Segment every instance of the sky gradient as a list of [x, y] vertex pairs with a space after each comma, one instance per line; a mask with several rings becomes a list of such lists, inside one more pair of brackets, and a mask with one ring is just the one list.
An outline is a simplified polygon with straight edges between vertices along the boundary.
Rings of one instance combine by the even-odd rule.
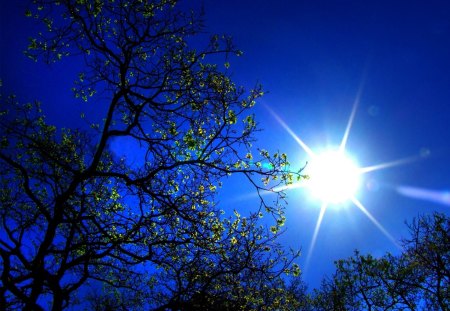
[[[288, 127], [312, 149], [316, 151], [339, 145], [359, 93], [359, 102], [349, 135], [346, 149], [363, 168], [398, 161], [403, 164], [372, 171], [363, 175], [362, 186], [356, 197], [377, 222], [396, 240], [408, 235], [405, 221], [411, 222], [416, 215], [437, 211], [450, 214], [450, 74], [450, 3], [443, 1], [253, 1], [205, 1], [207, 29], [211, 32], [229, 33], [244, 52], [243, 57], [231, 63], [236, 80], [250, 87], [256, 81], [262, 83], [267, 92], [257, 109], [257, 119], [263, 129], [257, 145], [272, 150], [287, 151], [291, 161], [305, 162], [308, 156], [264, 106], [270, 107]], [[398, 253], [399, 249], [368, 216], [352, 203], [346, 204], [345, 208], [328, 208], [324, 215], [309, 264], [305, 268], [305, 262], [320, 212], [320, 203], [311, 200], [307, 192], [301, 189], [288, 190], [287, 230], [283, 240], [292, 247], [302, 246], [304, 278], [312, 286], [318, 286], [321, 275], [332, 273], [334, 260], [352, 255], [354, 248], [377, 255], [389, 252]]]
[[[380, 256], [388, 251], [398, 253], [399, 249], [386, 235], [397, 239], [408, 236], [405, 222], [418, 215], [438, 211], [450, 215], [450, 4], [446, 1], [292, 1], [220, 1], [206, 0], [201, 2], [205, 12], [205, 24], [207, 33], [225, 33], [231, 35], [244, 56], [230, 60], [233, 77], [237, 83], [250, 88], [259, 82], [267, 92], [255, 108], [256, 119], [263, 131], [258, 133], [256, 147], [287, 152], [292, 163], [301, 168], [308, 159], [307, 154], [281, 124], [280, 120], [313, 150], [318, 152], [340, 144], [356, 100], [357, 105], [346, 148], [362, 168], [388, 163], [401, 164], [371, 171], [363, 175], [362, 186], [356, 197], [367, 213], [350, 201], [340, 208], [328, 208], [325, 212], [307, 265], [307, 257], [320, 214], [320, 203], [311, 199], [307, 192], [301, 189], [288, 190], [287, 222], [282, 241], [286, 246], [303, 249], [301, 263], [305, 280], [313, 287], [318, 285], [323, 275], [332, 273], [334, 260], [352, 255], [354, 248]], [[80, 111], [101, 115], [101, 111], [80, 103], [74, 99], [70, 90], [78, 70], [67, 61], [51, 67], [27, 59], [21, 54], [33, 29], [32, 21], [25, 18], [26, 1], [1, 1], [1, 25], [0, 74], [5, 92], [15, 92], [25, 100], [40, 99], [50, 120], [66, 127], [78, 127]], [[242, 186], [231, 181], [226, 182], [220, 200], [223, 205], [239, 209], [251, 208], [255, 198]]]

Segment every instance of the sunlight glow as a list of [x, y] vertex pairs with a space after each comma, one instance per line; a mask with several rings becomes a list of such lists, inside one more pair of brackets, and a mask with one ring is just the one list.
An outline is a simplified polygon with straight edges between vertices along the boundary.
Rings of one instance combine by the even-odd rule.
[[341, 203], [348, 200], [355, 195], [359, 187], [360, 183], [358, 167], [356, 165], [350, 158], [343, 153], [338, 151], [328, 151], [313, 158], [307, 169], [308, 169], [307, 173], [310, 177], [308, 185], [312, 195], [323, 202], [330, 203]]
[[[309, 156], [310, 162], [306, 167], [305, 172], [310, 178], [302, 184], [298, 183], [290, 186], [275, 188], [274, 191], [281, 191], [306, 186], [314, 197], [318, 198], [322, 202], [320, 211], [309, 247], [306, 259], [305, 270], [307, 270], [317, 239], [326, 210], [331, 204], [338, 205], [350, 200], [381, 232], [386, 237], [397, 247], [402, 248], [389, 232], [372, 215], [356, 197], [357, 192], [361, 182], [360, 178], [362, 174], [370, 172], [416, 161], [419, 157], [410, 157], [366, 167], [359, 168], [352, 159], [346, 155], [346, 146], [360, 100], [362, 89], [361, 85], [354, 102], [351, 113], [338, 149], [329, 149], [325, 152], [317, 155], [307, 144], [294, 133], [289, 127], [273, 110], [266, 106], [268, 110], [278, 122]], [[406, 189], [404, 187], [398, 189], [399, 193], [410, 196], [416, 195], [428, 198], [429, 193], [421, 192], [416, 189]]]

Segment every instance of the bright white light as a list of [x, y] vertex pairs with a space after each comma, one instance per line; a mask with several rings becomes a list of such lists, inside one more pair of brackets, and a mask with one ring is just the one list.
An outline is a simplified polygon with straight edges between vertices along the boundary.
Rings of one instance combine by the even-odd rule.
[[326, 210], [332, 205], [346, 202], [347, 201], [357, 206], [387, 238], [399, 247], [398, 244], [392, 236], [370, 213], [356, 197], [360, 184], [360, 176], [370, 172], [408, 163], [417, 159], [415, 157], [411, 157], [360, 168], [356, 164], [351, 158], [346, 155], [346, 145], [355, 116], [360, 97], [362, 91], [361, 87], [353, 105], [352, 111], [339, 147], [333, 151], [328, 151], [322, 154], [318, 154], [309, 147], [270, 107], [266, 107], [284, 129], [288, 132], [311, 159], [304, 172], [311, 177], [306, 183], [301, 183], [275, 189], [277, 191], [287, 190], [292, 188], [305, 187], [309, 188], [312, 195], [322, 201], [320, 211], [306, 259], [305, 271], [309, 264]]
[[341, 203], [351, 199], [356, 193], [359, 187], [360, 181], [359, 175], [360, 176], [358, 167], [351, 159], [342, 152], [336, 151], [328, 151], [313, 157], [313, 158], [307, 167], [307, 173], [310, 178], [308, 186], [313, 196], [326, 203]]

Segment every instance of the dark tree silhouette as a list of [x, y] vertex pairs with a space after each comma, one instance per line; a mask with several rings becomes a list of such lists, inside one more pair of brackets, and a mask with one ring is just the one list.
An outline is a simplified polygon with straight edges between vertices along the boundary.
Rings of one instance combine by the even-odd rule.
[[[216, 194], [224, 177], [233, 174], [243, 174], [260, 194], [261, 189], [271, 190], [278, 184], [289, 184], [302, 175], [287, 171], [287, 155], [252, 149], [253, 133], [258, 129], [250, 109], [263, 93], [259, 86], [247, 93], [232, 82], [228, 68], [228, 57], [241, 54], [226, 36], [212, 36], [203, 48], [193, 36], [202, 32], [201, 17], [178, 10], [177, 1], [105, 0], [35, 0], [33, 9], [25, 13], [44, 23], [46, 29], [30, 40], [27, 55], [33, 59], [53, 62], [70, 57], [84, 66], [73, 89], [76, 98], [92, 102], [105, 112], [102, 122], [92, 124], [92, 129], [59, 129], [47, 123], [38, 103], [22, 104], [15, 96], [2, 97], [0, 168], [1, 173], [0, 208], [1, 232], [0, 238], [1, 272], [0, 305], [27, 310], [60, 309], [75, 305], [91, 286], [109, 288], [101, 301], [110, 306], [114, 291], [133, 294], [143, 305], [155, 308], [183, 309], [224, 304], [227, 309], [238, 306], [249, 309], [269, 303], [275, 306], [284, 304], [289, 299], [281, 272], [299, 274], [298, 267], [291, 264], [297, 253], [286, 253], [275, 241], [284, 222], [282, 193], [270, 204], [263, 200], [246, 216], [225, 217], [216, 202]], [[130, 165], [126, 154], [117, 153], [109, 146], [124, 140], [134, 142], [138, 147], [135, 156], [139, 159]], [[259, 227], [256, 220], [264, 215], [274, 216], [274, 224], [268, 229]]]
[[442, 214], [435, 213], [431, 216], [421, 216], [409, 226], [411, 237], [402, 241], [404, 249], [401, 255], [395, 256], [388, 254], [380, 258], [375, 258], [370, 255], [361, 255], [357, 252], [347, 260], [338, 260], [336, 273], [332, 277], [323, 281], [320, 289], [315, 291], [313, 302], [317, 310], [450, 310], [450, 219]]
[[432, 310], [450, 310], [450, 218], [443, 214], [434, 213], [433, 215], [420, 217], [413, 222], [409, 227], [411, 234], [411, 238], [402, 240], [406, 251], [404, 256], [411, 268], [415, 273], [415, 282], [411, 283], [420, 293], [427, 309]]
[[[293, 264], [290, 269], [291, 259], [283, 258], [284, 254], [280, 245], [276, 243], [277, 235], [270, 234], [258, 225], [257, 218], [238, 217], [239, 222], [225, 222], [226, 231], [218, 245], [211, 249], [200, 248], [187, 245], [178, 246], [164, 253], [165, 257], [161, 257], [159, 264], [160, 268], [158, 272], [152, 275], [152, 279], [145, 281], [147, 287], [135, 292], [144, 301], [147, 310], [234, 310], [238, 309], [249, 310], [296, 310], [306, 304], [306, 289], [299, 277], [299, 266]], [[94, 302], [107, 300], [111, 296], [119, 296], [113, 300], [118, 302], [117, 309], [128, 299], [134, 296], [132, 292], [116, 291], [110, 287], [107, 292], [115, 293], [111, 295], [98, 295], [94, 297]], [[133, 299], [132, 306], [128, 306], [129, 310], [137, 306], [142, 310], [142, 303], [134, 303], [140, 299]], [[238, 236], [236, 242], [228, 243], [234, 236]]]

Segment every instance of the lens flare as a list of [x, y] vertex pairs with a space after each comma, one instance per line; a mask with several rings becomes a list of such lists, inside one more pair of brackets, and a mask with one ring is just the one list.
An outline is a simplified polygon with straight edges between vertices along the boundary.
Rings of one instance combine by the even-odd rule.
[[409, 197], [417, 199], [424, 200], [431, 202], [438, 203], [438, 204], [450, 206], [450, 191], [443, 191], [407, 186], [398, 186], [396, 189], [399, 194]]

